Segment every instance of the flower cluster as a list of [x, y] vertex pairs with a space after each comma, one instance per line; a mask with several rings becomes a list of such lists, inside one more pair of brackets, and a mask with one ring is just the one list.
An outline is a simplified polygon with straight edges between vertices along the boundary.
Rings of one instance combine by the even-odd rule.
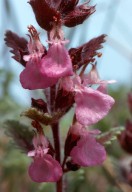
[[[29, 174], [32, 180], [36, 182], [55, 182], [61, 179], [64, 172], [72, 170], [76, 170], [81, 166], [93, 166], [102, 164], [106, 157], [106, 152], [104, 146], [97, 141], [96, 136], [101, 132], [98, 130], [90, 130], [88, 126], [95, 124], [106, 116], [114, 103], [114, 99], [107, 93], [107, 83], [112, 83], [115, 81], [108, 81], [100, 80], [97, 69], [95, 59], [96, 56], [100, 57], [101, 55], [97, 50], [103, 47], [101, 45], [105, 40], [105, 35], [102, 35], [76, 48], [66, 49], [65, 44], [70, 42], [65, 39], [62, 26], [73, 27], [83, 23], [95, 10], [95, 6], [88, 6], [89, 1], [81, 5], [78, 5], [78, 0], [69, 0], [65, 1], [61, 0], [30, 0], [29, 2], [34, 12], [37, 21], [41, 28], [47, 31], [47, 40], [48, 48], [42, 44], [37, 31], [32, 25], [28, 27], [29, 37], [29, 41], [8, 30], [5, 39], [7, 46], [12, 48], [13, 58], [23, 65], [24, 69], [20, 75], [20, 81], [23, 88], [31, 90], [44, 89], [45, 95], [45, 101], [42, 99], [32, 99], [32, 107], [29, 111], [28, 117], [32, 118], [32, 125], [36, 132], [33, 139], [33, 143], [34, 149], [28, 153], [28, 156], [32, 157], [33, 161], [29, 167]], [[74, 104], [75, 102], [75, 113], [73, 123], [70, 127], [65, 141], [64, 154], [64, 159], [61, 165], [60, 152], [60, 145], [58, 133], [58, 126], [60, 118], [68, 112]], [[51, 126], [55, 143], [53, 144], [49, 141], [45, 135], [41, 124], [47, 125]], [[92, 66], [90, 72], [85, 72], [88, 64]], [[34, 108], [35, 114], [31, 113]], [[95, 84], [97, 88], [93, 88]]]

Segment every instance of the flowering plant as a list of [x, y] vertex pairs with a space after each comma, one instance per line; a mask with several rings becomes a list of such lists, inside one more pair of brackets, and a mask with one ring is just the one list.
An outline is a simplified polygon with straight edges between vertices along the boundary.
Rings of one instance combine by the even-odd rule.
[[[5, 36], [5, 41], [8, 47], [12, 48], [13, 58], [23, 65], [24, 69], [20, 75], [20, 82], [23, 88], [30, 90], [42, 89], [44, 93], [44, 98], [34, 99], [33, 97], [31, 103], [31, 108], [22, 114], [33, 120], [30, 122], [35, 133], [32, 137], [32, 145], [30, 145], [27, 155], [33, 159], [33, 161], [29, 167], [28, 172], [31, 179], [35, 182], [57, 182], [57, 192], [62, 192], [62, 179], [65, 172], [78, 170], [82, 167], [101, 165], [106, 158], [106, 152], [103, 145], [104, 143], [100, 136], [100, 131], [97, 129], [91, 131], [90, 126], [96, 123], [102, 119], [107, 115], [114, 103], [114, 99], [107, 94], [107, 84], [115, 82], [111, 80], [109, 81], [101, 80], [97, 71], [96, 56], [100, 57], [102, 55], [97, 50], [102, 48], [102, 44], [105, 40], [105, 35], [101, 35], [82, 45], [76, 48], [66, 49], [65, 44], [70, 43], [65, 38], [62, 28], [62, 26], [73, 27], [82, 24], [91, 14], [95, 12], [95, 6], [90, 6], [89, 1], [81, 5], [78, 5], [78, 0], [68, 0], [64, 1], [60, 0], [30, 0], [29, 2], [34, 12], [37, 21], [41, 28], [47, 31], [47, 40], [48, 48], [42, 44], [37, 31], [31, 24], [28, 28], [29, 35], [29, 41], [8, 30]], [[61, 145], [59, 132], [60, 126], [60, 119], [74, 106], [75, 111], [72, 123], [68, 131], [64, 144], [64, 150], [62, 150]], [[46, 124], [50, 126], [53, 134], [54, 145], [45, 134], [45, 128]], [[86, 69], [88, 65], [91, 65], [91, 69], [88, 73]], [[64, 151], [64, 155], [60, 154]], [[96, 85], [96, 90], [93, 86]], [[31, 141], [27, 141], [29, 144]]]

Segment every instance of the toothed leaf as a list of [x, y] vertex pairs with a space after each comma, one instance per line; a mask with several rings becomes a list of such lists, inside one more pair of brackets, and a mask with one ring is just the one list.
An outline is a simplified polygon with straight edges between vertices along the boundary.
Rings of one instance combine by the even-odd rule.
[[61, 116], [62, 115], [61, 112], [59, 112], [55, 113], [52, 117], [49, 113], [44, 113], [40, 111], [39, 111], [35, 108], [29, 108], [28, 110], [24, 111], [21, 115], [21, 116], [25, 116], [31, 119], [39, 122], [45, 125], [51, 125], [51, 124], [56, 122]]
[[33, 150], [32, 140], [33, 136], [33, 132], [29, 127], [25, 125], [20, 123], [19, 121], [11, 120], [7, 120], [4, 124], [5, 132], [7, 135], [13, 139], [15, 144], [21, 149], [24, 151], [29, 152], [27, 151]]

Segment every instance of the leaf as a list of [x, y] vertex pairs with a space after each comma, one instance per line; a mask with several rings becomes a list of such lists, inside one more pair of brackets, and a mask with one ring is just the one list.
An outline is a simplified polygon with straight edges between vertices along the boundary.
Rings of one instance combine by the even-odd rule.
[[73, 10], [74, 10], [75, 6], [78, 4], [79, 0], [68, 0], [66, 1], [61, 1], [60, 8], [59, 8], [61, 13], [64, 14], [62, 13], [67, 13]]
[[27, 151], [33, 150], [32, 137], [33, 139], [33, 131], [30, 130], [28, 126], [25, 125], [20, 123], [19, 121], [12, 120], [8, 120], [4, 123], [4, 127], [6, 130], [6, 134], [14, 140], [15, 144], [24, 151], [29, 152]]
[[102, 47], [102, 43], [106, 42], [105, 41], [106, 35], [102, 34], [104, 35], [97, 36], [99, 37], [94, 38], [88, 42], [76, 48], [71, 48], [69, 51], [70, 57], [72, 58], [72, 62], [75, 67], [76, 65], [78, 69], [79, 68], [83, 65], [87, 64], [92, 61], [93, 61], [94, 57], [99, 54], [98, 53], [97, 50], [101, 49]]
[[64, 25], [68, 27], [73, 27], [77, 25], [82, 24], [89, 16], [95, 12], [95, 6], [86, 6], [86, 3], [85, 5], [83, 4], [78, 6], [77, 6], [67, 14], [66, 13], [63, 19], [64, 19]]
[[17, 34], [12, 32], [13, 31], [7, 31], [5, 34], [5, 39], [4, 39], [7, 46], [11, 48], [11, 51], [9, 52], [13, 53], [13, 57], [12, 55], [13, 58], [24, 66], [25, 66], [25, 62], [26, 63], [23, 59], [24, 54], [25, 55], [28, 55], [29, 53], [27, 49], [27, 45], [28, 43], [26, 39], [18, 36]]
[[103, 133], [97, 136], [97, 139], [99, 143], [104, 144], [106, 145], [111, 144], [112, 141], [117, 139], [117, 136], [121, 134], [121, 132], [126, 128], [122, 127], [114, 127], [116, 128], [111, 128], [110, 131]]
[[51, 115], [48, 113], [44, 113], [40, 111], [39, 111], [35, 108], [29, 108], [28, 110], [24, 111], [21, 115], [21, 116], [25, 116], [31, 119], [39, 122], [45, 125], [50, 125], [56, 122], [62, 115], [62, 113], [60, 111], [52, 115]]

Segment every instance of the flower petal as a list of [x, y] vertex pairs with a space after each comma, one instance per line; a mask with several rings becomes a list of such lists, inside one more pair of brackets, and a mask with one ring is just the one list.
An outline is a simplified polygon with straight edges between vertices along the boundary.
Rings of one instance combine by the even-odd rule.
[[49, 155], [47, 154], [42, 157], [38, 157], [34, 159], [34, 162], [29, 166], [29, 170], [28, 171], [29, 175], [34, 182], [39, 182], [37, 183], [46, 182], [55, 182], [59, 180], [62, 175], [62, 169], [59, 163], [54, 159]]
[[103, 84], [102, 84], [96, 89], [99, 91], [104, 94], [108, 94], [107, 88], [107, 84], [105, 83]]
[[86, 88], [86, 87], [81, 91], [83, 92], [77, 92], [75, 96], [76, 107], [75, 111], [76, 113], [76, 117], [79, 123], [80, 123], [83, 125], [91, 125], [98, 122], [100, 120], [107, 115], [107, 114], [111, 108], [114, 103], [114, 99], [110, 96], [106, 94], [101, 93], [100, 91], [91, 89], [92, 88]]
[[97, 142], [96, 141], [96, 140], [92, 135], [88, 134], [86, 135], [81, 137], [81, 139], [77, 142], [77, 146], [74, 147], [71, 152], [70, 155], [74, 163], [75, 163], [81, 166], [93, 166], [102, 164], [105, 159], [106, 159], [106, 155], [105, 148]]
[[42, 60], [42, 65], [41, 72], [45, 74], [49, 77], [55, 78], [59, 78], [69, 76], [73, 74], [73, 72], [71, 60], [67, 50], [65, 48], [63, 44], [61, 43], [53, 43], [53, 44], [49, 49], [47, 54]]
[[34, 59], [28, 61], [30, 62], [27, 62], [26, 67], [22, 72], [20, 75], [20, 81], [23, 87], [23, 88], [31, 90], [40, 89], [44, 89], [53, 85], [57, 82], [57, 78], [50, 78], [46, 76], [47, 75], [41, 73], [40, 71], [41, 65], [39, 60], [38, 62], [38, 60], [34, 58]]

